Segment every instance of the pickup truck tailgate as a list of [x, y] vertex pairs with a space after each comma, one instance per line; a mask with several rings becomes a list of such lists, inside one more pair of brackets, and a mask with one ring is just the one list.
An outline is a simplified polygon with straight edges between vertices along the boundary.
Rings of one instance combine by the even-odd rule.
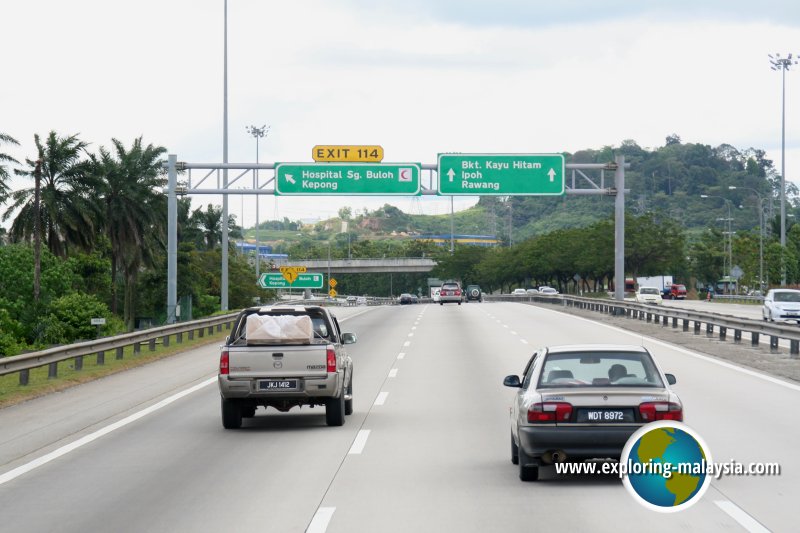
[[325, 377], [327, 373], [327, 342], [318, 342], [307, 345], [280, 345], [266, 346], [228, 347], [229, 357], [229, 379], [275, 378], [304, 377]]

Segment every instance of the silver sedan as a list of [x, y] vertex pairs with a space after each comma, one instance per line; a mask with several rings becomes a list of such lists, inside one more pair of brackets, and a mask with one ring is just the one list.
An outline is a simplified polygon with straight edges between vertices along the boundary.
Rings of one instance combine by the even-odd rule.
[[791, 322], [796, 322], [800, 325], [800, 290], [790, 289], [771, 289], [763, 300], [762, 313], [764, 321]]
[[683, 420], [683, 406], [677, 395], [668, 387], [677, 380], [670, 374], [664, 374], [646, 348], [633, 345], [567, 345], [538, 349], [529, 360], [521, 376], [511, 375], [505, 378], [503, 385], [517, 389], [511, 408], [511, 461], [519, 466], [519, 478], [524, 481], [538, 480], [539, 467], [565, 461], [581, 461], [591, 459], [619, 459], [629, 437], [642, 425], [657, 420]]

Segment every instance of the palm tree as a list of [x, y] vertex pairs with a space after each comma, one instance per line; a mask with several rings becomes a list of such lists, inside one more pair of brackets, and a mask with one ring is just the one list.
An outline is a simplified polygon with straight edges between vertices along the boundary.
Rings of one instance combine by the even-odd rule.
[[[9, 174], [4, 164], [13, 163], [18, 163], [18, 161], [5, 153], [0, 152], [0, 204], [4, 203], [9, 194], [10, 190], [6, 182], [9, 178]], [[18, 141], [12, 137], [4, 133], [0, 133], [0, 143], [4, 143], [16, 145], [20, 145]]]
[[[71, 246], [89, 250], [95, 239], [98, 217], [98, 209], [92, 198], [94, 183], [89, 173], [88, 160], [81, 159], [88, 144], [79, 140], [77, 136], [60, 137], [52, 130], [43, 145], [38, 134], [34, 136], [37, 152], [36, 160], [26, 159], [28, 170], [14, 170], [17, 175], [35, 178], [38, 171], [41, 177], [41, 197], [39, 209], [39, 219], [42, 235], [48, 248], [55, 256], [66, 257]], [[10, 229], [9, 238], [14, 242], [33, 240], [36, 230], [36, 187], [16, 191], [11, 194], [12, 203], [3, 216], [4, 221], [11, 217], [14, 212], [18, 211]]]
[[140, 137], [135, 140], [129, 150], [119, 141], [112, 138], [113, 152], [100, 147], [99, 157], [92, 157], [93, 173], [98, 180], [97, 198], [102, 210], [103, 228], [111, 245], [111, 257], [113, 288], [112, 293], [112, 312], [116, 312], [117, 306], [116, 278], [119, 268], [124, 272], [124, 320], [129, 329], [133, 329], [135, 313], [135, 290], [140, 266], [152, 264], [154, 255], [158, 249], [164, 247], [164, 230], [167, 218], [166, 199], [160, 190], [167, 183], [162, 174], [161, 156], [166, 152], [166, 148], [149, 144], [145, 148]]
[[[208, 204], [204, 212], [200, 207], [193, 211], [190, 220], [193, 225], [202, 235], [202, 243], [197, 243], [205, 246], [207, 250], [214, 250], [221, 241], [222, 229], [222, 210], [219, 206], [215, 206]], [[236, 225], [236, 219], [235, 215], [229, 215], [228, 221], [229, 235], [232, 238], [242, 238], [243, 235], [240, 227]]]

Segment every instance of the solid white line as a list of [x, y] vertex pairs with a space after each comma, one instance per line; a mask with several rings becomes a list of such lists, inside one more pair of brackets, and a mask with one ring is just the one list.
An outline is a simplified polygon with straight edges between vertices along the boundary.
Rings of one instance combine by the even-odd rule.
[[311, 522], [306, 530], [306, 533], [325, 533], [332, 517], [336, 509], [335, 507], [320, 507], [316, 512]]
[[357, 435], [348, 453], [349, 454], [361, 454], [363, 451], [365, 446], [371, 430], [360, 430]]
[[403, 346], [406, 347], [410, 346], [411, 342], [409, 341], [405, 341]]
[[403, 352], [402, 352], [398, 354], [397, 359], [404, 359], [404, 358], [406, 354]]
[[636, 333], [614, 326], [609, 325], [589, 319], [556, 311], [552, 311], [560, 314], [564, 314], [572, 318], [592, 323], [640, 339], [646, 339], [650, 342], [711, 363], [746, 374], [750, 376], [800, 392], [800, 385], [793, 384], [771, 376], [711, 357], [676, 346], [645, 335]]
[[1, 485], [54, 460], [98, 439], [103, 436], [123, 427], [172, 403], [217, 381], [218, 377], [214, 377], [164, 399], [153, 405], [100, 429], [77, 440], [5, 473], [0, 476], [0, 485]]
[[744, 528], [751, 533], [769, 533], [770, 531], [751, 516], [733, 503], [729, 501], [715, 501], [714, 503], [721, 509], [735, 520]]
[[388, 376], [390, 378], [394, 378], [397, 376], [398, 370], [397, 368], [394, 368], [390, 370]]
[[375, 400], [374, 403], [375, 406], [379, 406], [384, 405], [385, 402], [389, 393], [385, 391], [381, 391]]

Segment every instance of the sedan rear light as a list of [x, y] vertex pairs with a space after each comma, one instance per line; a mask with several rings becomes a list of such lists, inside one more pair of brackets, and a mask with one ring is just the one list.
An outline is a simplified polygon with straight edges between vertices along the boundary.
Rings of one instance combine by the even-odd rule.
[[461, 295], [461, 291], [457, 289], [457, 290], [454, 291], [454, 295], [456, 296], [460, 296]]
[[441, 290], [439, 295], [446, 296], [448, 295], [448, 291], [446, 290]]
[[222, 375], [229, 375], [229, 352], [226, 350], [221, 352], [219, 368], [219, 373]]
[[642, 421], [646, 422], [650, 422], [662, 420], [670, 420], [683, 421], [682, 407], [678, 404], [670, 402], [646, 402], [639, 405], [639, 410]]
[[335, 373], [337, 370], [337, 363], [335, 350], [332, 346], [328, 346], [326, 351], [327, 357], [327, 373]]
[[564, 402], [544, 402], [542, 403], [536, 403], [530, 406], [527, 413], [527, 419], [529, 423], [538, 423], [561, 422], [569, 421], [572, 415], [573, 407], [571, 404]]

